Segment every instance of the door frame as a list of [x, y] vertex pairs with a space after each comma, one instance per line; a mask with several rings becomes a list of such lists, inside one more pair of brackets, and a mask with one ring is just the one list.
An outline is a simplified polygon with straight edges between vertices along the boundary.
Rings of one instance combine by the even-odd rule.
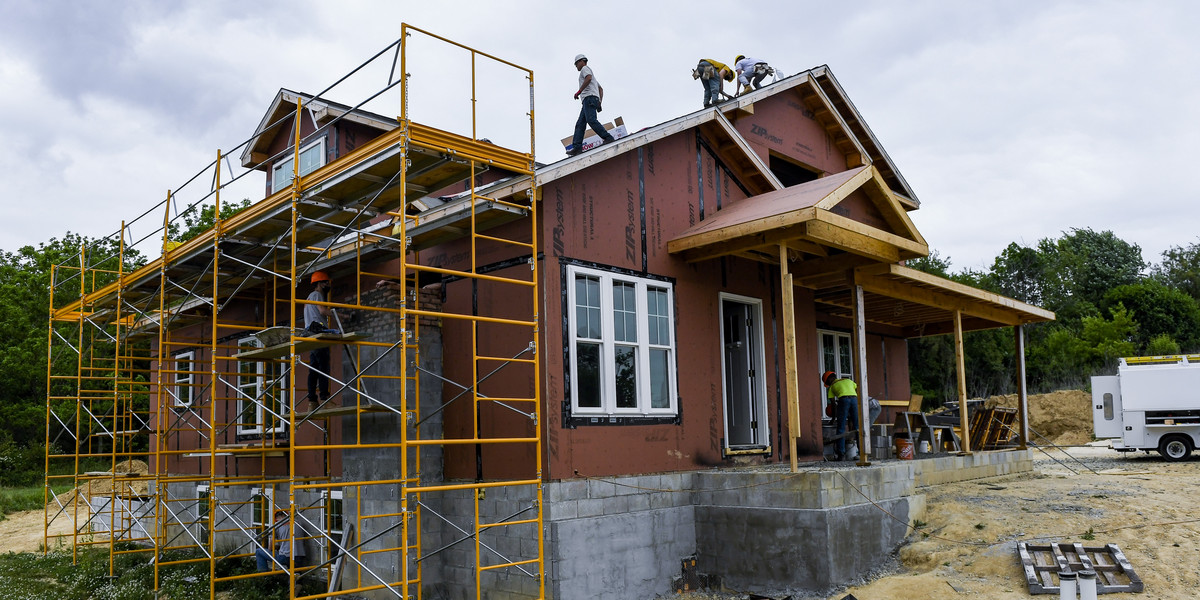
[[[766, 404], [766, 386], [765, 351], [763, 321], [763, 299], [724, 292], [719, 292], [718, 296], [721, 388], [722, 444], [722, 453], [727, 454], [755, 454], [770, 453], [771, 449], [769, 414]], [[726, 376], [724, 304], [727, 300], [749, 306], [755, 322], [751, 329], [750, 335], [757, 349], [749, 359], [756, 375], [751, 393], [757, 398], [756, 407], [757, 434], [758, 444], [730, 446], [729, 439], [727, 406], [728, 400], [728, 382]]]

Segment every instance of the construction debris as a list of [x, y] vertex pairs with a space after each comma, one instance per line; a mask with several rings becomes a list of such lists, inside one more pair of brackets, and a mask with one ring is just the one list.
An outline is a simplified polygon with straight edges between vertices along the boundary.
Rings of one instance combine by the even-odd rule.
[[1096, 573], [1097, 594], [1143, 592], [1143, 584], [1131, 565], [1115, 543], [1099, 547], [1085, 547], [1080, 543], [1068, 544], [1052, 543], [1045, 546], [1019, 542], [1017, 548], [1031, 594], [1058, 594], [1060, 590], [1058, 576], [1059, 572], [1071, 572], [1092, 571]]

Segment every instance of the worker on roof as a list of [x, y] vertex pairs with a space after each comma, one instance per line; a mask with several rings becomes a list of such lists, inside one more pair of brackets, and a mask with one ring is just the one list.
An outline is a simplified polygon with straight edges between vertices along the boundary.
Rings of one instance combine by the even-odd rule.
[[[327, 302], [331, 286], [331, 277], [325, 271], [313, 271], [310, 280], [314, 287], [313, 291], [309, 294], [303, 311], [304, 315], [305, 329], [311, 334], [338, 332], [328, 327], [328, 319], [331, 313], [330, 307], [316, 303]], [[329, 399], [330, 350], [328, 346], [312, 349], [309, 354], [309, 370], [307, 383], [310, 408], [315, 409]]]
[[[840, 435], [846, 433], [848, 422], [852, 427], [851, 431], [858, 431], [857, 390], [857, 384], [850, 378], [840, 378], [832, 371], [826, 371], [822, 376], [822, 381], [827, 390], [828, 398], [831, 403], [835, 403], [836, 433]], [[837, 439], [837, 451], [835, 459], [839, 461], [857, 459], [857, 443], [854, 444], [854, 452], [848, 456], [846, 437]]]
[[753, 58], [749, 58], [744, 55], [738, 55], [735, 60], [735, 69], [738, 82], [738, 94], [744, 94], [749, 92], [752, 84], [754, 89], [760, 89], [762, 81], [766, 76], [773, 73], [773, 69], [765, 62]]
[[700, 79], [704, 90], [703, 106], [707, 108], [718, 104], [721, 96], [730, 97], [724, 91], [723, 85], [725, 81], [733, 82], [735, 78], [734, 70], [723, 63], [710, 59], [701, 59], [693, 72], [693, 79]]
[[607, 144], [616, 140], [604, 127], [597, 118], [597, 113], [602, 112], [602, 103], [604, 91], [588, 65], [588, 58], [583, 54], [578, 54], [575, 58], [574, 64], [579, 72], [579, 86], [574, 95], [575, 100], [582, 98], [581, 111], [576, 124], [571, 148], [566, 152], [571, 156], [581, 154], [585, 127], [590, 126], [603, 140], [602, 144]]

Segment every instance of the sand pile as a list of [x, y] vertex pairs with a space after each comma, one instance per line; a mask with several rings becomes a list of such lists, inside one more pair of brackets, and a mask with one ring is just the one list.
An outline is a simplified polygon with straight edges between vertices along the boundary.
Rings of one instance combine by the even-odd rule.
[[[1081, 445], [1093, 440], [1091, 393], [1083, 390], [1062, 390], [1050, 393], [1029, 396], [1031, 441], [1040, 445], [1046, 445], [1049, 441], [1056, 445]], [[986, 407], [999, 406], [1013, 408], [1017, 407], [1017, 395], [1012, 394], [1001, 396], [993, 396], [986, 401]]]
[[70, 510], [74, 503], [78, 503], [81, 510], [86, 511], [90, 498], [112, 495], [115, 483], [118, 495], [124, 497], [149, 495], [148, 465], [142, 460], [127, 460], [116, 464], [111, 476], [106, 474], [88, 476], [86, 482], [76, 488], [58, 495], [46, 505], [46, 511], [51, 514], [57, 513], [62, 506]]

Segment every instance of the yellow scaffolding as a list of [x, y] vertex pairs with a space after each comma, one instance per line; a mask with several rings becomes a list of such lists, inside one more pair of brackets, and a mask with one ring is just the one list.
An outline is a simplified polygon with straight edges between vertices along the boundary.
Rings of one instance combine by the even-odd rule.
[[[46, 547], [107, 548], [112, 575], [120, 553], [152, 555], [157, 590], [174, 570], [207, 565], [210, 597], [242, 580], [285, 575], [291, 598], [320, 598], [345, 594], [418, 599], [434, 587], [458, 586], [481, 598], [512, 577], [524, 577], [523, 596], [545, 597], [542, 503], [541, 373], [538, 361], [539, 283], [536, 189], [521, 197], [490, 197], [498, 176], [532, 176], [534, 167], [533, 71], [404, 23], [400, 38], [319, 94], [295, 94], [295, 109], [269, 114], [254, 135], [229, 153], [218, 151], [212, 163], [116, 234], [52, 270], [46, 405]], [[412, 121], [414, 39], [437, 59], [462, 54], [469, 65], [469, 135]], [[499, 71], [519, 78], [528, 96], [528, 149], [516, 150], [481, 137], [496, 125], [481, 112]], [[267, 197], [235, 213], [222, 203], [258, 169], [272, 177]], [[344, 286], [339, 297], [310, 300], [298, 290], [316, 270], [333, 271]], [[327, 99], [354, 77], [381, 77], [355, 106], [341, 105]], [[341, 406], [308, 403], [302, 371], [326, 377]], [[310, 333], [300, 316], [309, 305], [332, 309], [335, 333]], [[339, 352], [340, 373], [303, 364], [303, 353], [324, 348]], [[379, 134], [355, 146], [330, 137], [369, 123]], [[400, 108], [394, 121], [368, 110], [390, 96]], [[291, 142], [279, 149], [261, 144], [272, 134], [287, 130]], [[307, 548], [306, 556], [276, 556], [279, 542]], [[475, 449], [475, 477], [463, 476], [464, 453]], [[286, 537], [271, 524], [277, 510], [289, 517]], [[506, 464], [485, 474], [484, 457], [503, 457]], [[312, 166], [314, 138], [326, 154]], [[443, 323], [457, 343], [441, 346]], [[248, 567], [261, 557], [272, 568], [262, 572]], [[240, 151], [244, 172], [235, 171], [230, 158]], [[450, 364], [461, 380], [450, 379], [441, 366]], [[56, 486], [77, 491], [55, 495]]]

